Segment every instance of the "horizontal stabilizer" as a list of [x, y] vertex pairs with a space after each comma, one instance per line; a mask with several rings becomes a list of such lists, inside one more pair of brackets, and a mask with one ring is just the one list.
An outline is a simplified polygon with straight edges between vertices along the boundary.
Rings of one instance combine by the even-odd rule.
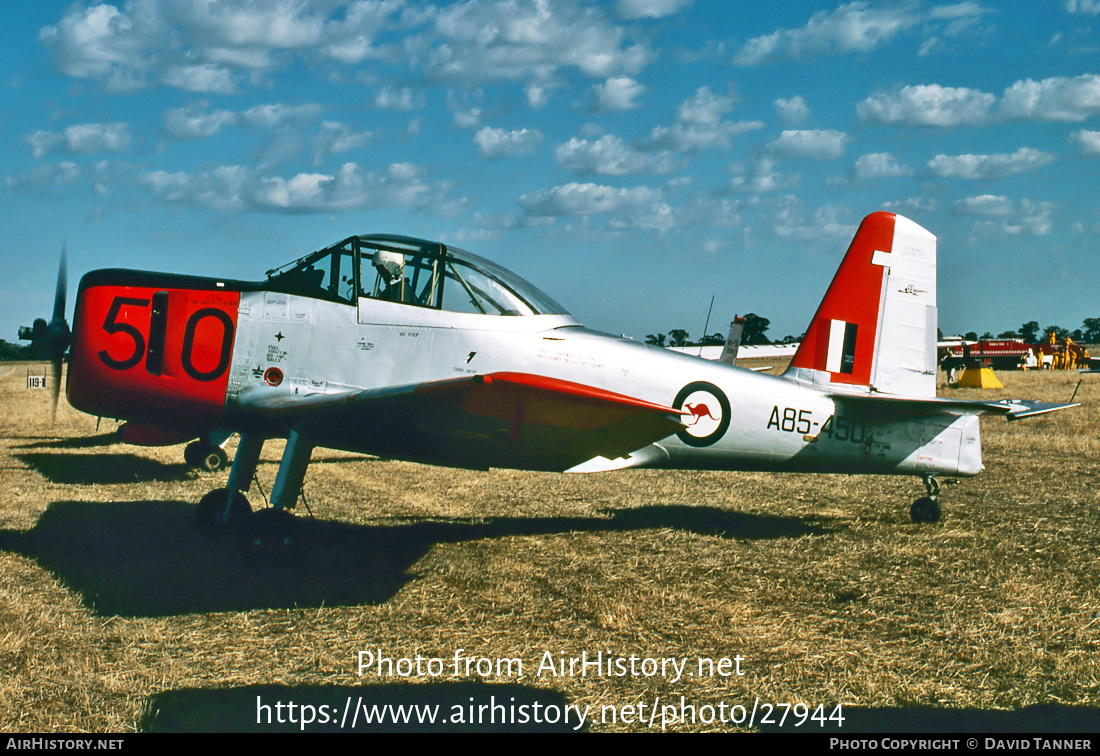
[[1061, 403], [1051, 403], [1021, 400], [1004, 400], [1002, 404], [1010, 405], [1007, 414], [1007, 420], [1015, 420], [1027, 418], [1069, 408], [1080, 406], [1080, 403], [1065, 404]]
[[906, 415], [922, 416], [931, 415], [977, 415], [988, 414], [1003, 415], [1009, 420], [1019, 420], [1073, 407], [1080, 406], [1080, 403], [1052, 403], [1023, 400], [977, 401], [942, 398], [923, 398], [889, 397], [878, 395], [838, 393], [829, 394], [833, 399], [857, 406], [863, 411], [874, 413], [878, 411], [889, 416]]

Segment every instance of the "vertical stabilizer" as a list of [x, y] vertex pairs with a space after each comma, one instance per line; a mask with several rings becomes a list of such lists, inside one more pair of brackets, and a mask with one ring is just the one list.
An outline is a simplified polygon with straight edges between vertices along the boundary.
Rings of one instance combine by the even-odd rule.
[[735, 364], [745, 320], [742, 318], [735, 316], [735, 320], [730, 323], [730, 330], [723, 348], [723, 350], [719, 358], [719, 362], [731, 365]]
[[799, 381], [855, 391], [869, 391], [913, 397], [935, 397], [937, 317], [936, 302], [936, 237], [913, 221], [890, 213], [878, 212], [864, 218], [785, 375]]

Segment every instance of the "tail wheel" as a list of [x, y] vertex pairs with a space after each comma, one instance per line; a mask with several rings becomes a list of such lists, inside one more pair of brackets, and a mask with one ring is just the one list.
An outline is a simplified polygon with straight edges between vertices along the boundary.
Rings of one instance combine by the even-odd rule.
[[914, 523], [933, 523], [940, 520], [942, 513], [940, 505], [936, 499], [931, 497], [922, 497], [914, 502], [910, 511], [911, 518]]

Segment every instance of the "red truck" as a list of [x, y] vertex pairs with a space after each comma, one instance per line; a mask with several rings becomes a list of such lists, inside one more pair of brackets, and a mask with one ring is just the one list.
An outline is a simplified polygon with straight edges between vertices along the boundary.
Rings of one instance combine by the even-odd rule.
[[1059, 343], [1053, 336], [1048, 342], [1029, 344], [1022, 340], [1009, 338], [976, 340], [951, 339], [939, 342], [938, 349], [941, 368], [948, 372], [973, 364], [997, 369], [1010, 370], [1036, 368], [1071, 369], [1090, 366], [1091, 360], [1088, 350], [1068, 338]]

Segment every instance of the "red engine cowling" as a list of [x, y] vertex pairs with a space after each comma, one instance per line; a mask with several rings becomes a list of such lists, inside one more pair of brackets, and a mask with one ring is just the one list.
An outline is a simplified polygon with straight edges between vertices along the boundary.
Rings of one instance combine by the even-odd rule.
[[171, 425], [182, 431], [193, 428], [198, 432], [215, 424], [223, 410], [231, 363], [238, 314], [239, 292], [216, 280], [119, 270], [100, 270], [84, 276], [77, 297], [67, 395], [70, 405], [89, 414], [137, 421], [153, 425]]

